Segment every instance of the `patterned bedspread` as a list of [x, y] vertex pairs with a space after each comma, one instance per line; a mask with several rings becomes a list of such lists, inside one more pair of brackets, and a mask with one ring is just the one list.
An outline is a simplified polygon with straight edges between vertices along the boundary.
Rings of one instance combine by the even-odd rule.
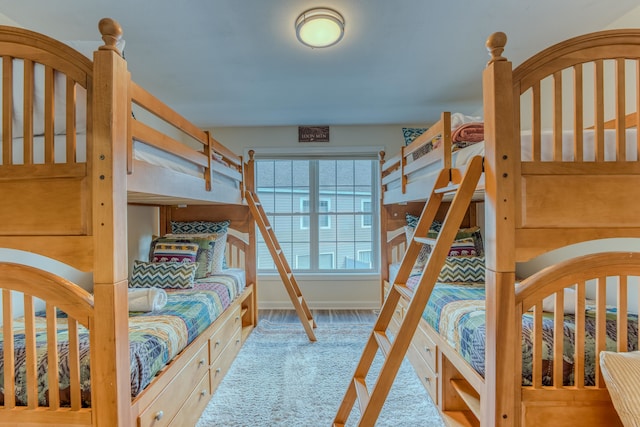
[[[426, 322], [436, 331], [483, 377], [485, 373], [485, 338], [486, 334], [485, 315], [485, 289], [483, 284], [445, 284], [437, 283], [433, 291], [423, 315]], [[593, 385], [595, 376], [595, 310], [593, 306], [587, 306], [585, 317], [585, 385]], [[573, 384], [573, 358], [575, 339], [575, 321], [572, 313], [564, 316], [563, 374], [565, 386]], [[523, 385], [530, 385], [532, 381], [533, 325], [533, 314], [528, 313], [523, 316], [523, 339], [522, 343], [523, 355]], [[553, 313], [545, 313], [543, 315], [543, 361], [553, 361]], [[616, 350], [616, 308], [607, 308], [607, 350]], [[638, 316], [630, 314], [628, 324], [628, 351], [637, 350]], [[552, 363], [543, 363], [547, 369], [543, 373], [543, 385], [552, 385]], [[419, 277], [411, 277], [406, 285], [414, 287]]]
[[[132, 398], [136, 396], [147, 387], [155, 375], [214, 321], [244, 289], [244, 276], [234, 271], [198, 280], [194, 288], [187, 290], [167, 290], [168, 302], [162, 309], [152, 312], [131, 312], [129, 320], [131, 383]], [[14, 319], [16, 366], [16, 388], [17, 404], [22, 405], [26, 404], [26, 360], [24, 326], [24, 319]], [[48, 390], [46, 337], [46, 318], [36, 317], [37, 335], [38, 370], [39, 380], [38, 389], [40, 405], [46, 405]], [[58, 338], [61, 399], [64, 406], [70, 404], [63, 399], [68, 395], [69, 381], [68, 346], [68, 335], [65, 316], [62, 312], [58, 322]], [[89, 339], [88, 332], [84, 327], [79, 327], [79, 338], [81, 350], [81, 385], [83, 406], [90, 406]], [[0, 387], [4, 385], [4, 372], [3, 359], [0, 357]], [[0, 389], [0, 405], [4, 404], [4, 390]], [[0, 329], [0, 353], [3, 347], [2, 331]]]

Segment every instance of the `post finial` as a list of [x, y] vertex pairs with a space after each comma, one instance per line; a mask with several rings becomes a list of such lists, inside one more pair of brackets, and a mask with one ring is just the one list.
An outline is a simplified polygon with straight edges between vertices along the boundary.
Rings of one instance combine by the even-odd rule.
[[486, 47], [488, 51], [491, 58], [487, 65], [489, 65], [496, 61], [504, 61], [508, 60], [504, 57], [502, 55], [507, 42], [507, 35], [503, 32], [495, 32], [489, 36], [486, 42]]
[[253, 161], [254, 160], [255, 150], [249, 150], [248, 153], [250, 161]]
[[110, 18], [104, 18], [99, 21], [98, 28], [102, 36], [102, 40], [104, 41], [105, 45], [99, 47], [100, 50], [113, 50], [121, 55], [121, 53], [116, 46], [117, 42], [122, 38], [123, 30], [118, 22]]

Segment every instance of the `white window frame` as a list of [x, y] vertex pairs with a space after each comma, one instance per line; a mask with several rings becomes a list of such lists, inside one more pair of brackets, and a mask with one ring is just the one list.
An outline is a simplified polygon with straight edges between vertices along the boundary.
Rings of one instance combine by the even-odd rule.
[[[371, 211], [372, 205], [372, 201], [363, 199], [361, 201], [361, 212], [363, 212], [362, 216], [361, 217], [361, 227], [364, 228], [371, 228], [373, 223], [373, 218], [371, 214], [372, 210]], [[369, 224], [365, 224], [365, 218], [369, 218]], [[369, 208], [365, 210], [365, 204], [369, 203]]]

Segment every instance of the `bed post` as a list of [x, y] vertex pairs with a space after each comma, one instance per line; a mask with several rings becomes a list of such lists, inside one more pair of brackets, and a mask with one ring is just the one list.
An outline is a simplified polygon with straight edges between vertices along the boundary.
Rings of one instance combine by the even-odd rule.
[[125, 426], [129, 424], [131, 405], [127, 286], [128, 267], [127, 250], [127, 197], [126, 184], [127, 170], [127, 134], [128, 88], [129, 76], [125, 62], [115, 47], [115, 43], [121, 36], [122, 30], [115, 21], [105, 18], [100, 21], [99, 29], [105, 42], [94, 54], [93, 105], [93, 144], [88, 144], [88, 151], [92, 188], [92, 222], [94, 242], [94, 269], [95, 321], [91, 344], [92, 415], [94, 426]]
[[[252, 295], [253, 309], [252, 321], [254, 325], [257, 325], [258, 319], [258, 290], [257, 267], [256, 263], [257, 257], [256, 249], [257, 251], [256, 229], [255, 220], [248, 209], [247, 211], [248, 219], [248, 228], [247, 226], [248, 239], [250, 243], [245, 254], [245, 259], [246, 279], [247, 283], [253, 283], [254, 287]], [[244, 165], [243, 178], [244, 188], [246, 192], [255, 193], [255, 162], [254, 158], [255, 150], [249, 150], [248, 155], [248, 160]]]
[[482, 426], [510, 426], [519, 425], [519, 384], [514, 380], [516, 353], [521, 347], [514, 342], [515, 318], [514, 292], [515, 274], [515, 214], [516, 210], [514, 165], [520, 158], [514, 144], [514, 119], [512, 73], [512, 63], [502, 56], [506, 40], [505, 33], [494, 33], [488, 39], [486, 45], [490, 53], [491, 59], [483, 73], [483, 98], [485, 122], [485, 229], [486, 251], [486, 359], [485, 386], [487, 390], [482, 399]]
[[[384, 185], [381, 184], [379, 188], [379, 200], [380, 222], [379, 226], [380, 230], [380, 293], [380, 308], [383, 305], [385, 297], [385, 284], [389, 279], [389, 265], [390, 261], [388, 253], [389, 250], [387, 242], [388, 236], [388, 214], [386, 206], [384, 204]], [[382, 174], [382, 167], [384, 163], [385, 151], [379, 151], [379, 170]], [[378, 181], [382, 182], [381, 177]]]

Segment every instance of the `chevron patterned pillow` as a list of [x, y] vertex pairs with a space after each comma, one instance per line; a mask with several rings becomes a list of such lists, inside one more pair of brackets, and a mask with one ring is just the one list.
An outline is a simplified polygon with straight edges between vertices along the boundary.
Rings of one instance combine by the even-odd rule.
[[131, 278], [129, 284], [129, 288], [143, 288], [156, 287], [168, 289], [188, 289], [193, 288], [195, 274], [197, 269], [198, 263], [156, 262], [157, 263], [134, 260]]
[[451, 256], [446, 258], [445, 263], [440, 273], [438, 280], [439, 282], [448, 283], [485, 283], [485, 260], [484, 256]]

